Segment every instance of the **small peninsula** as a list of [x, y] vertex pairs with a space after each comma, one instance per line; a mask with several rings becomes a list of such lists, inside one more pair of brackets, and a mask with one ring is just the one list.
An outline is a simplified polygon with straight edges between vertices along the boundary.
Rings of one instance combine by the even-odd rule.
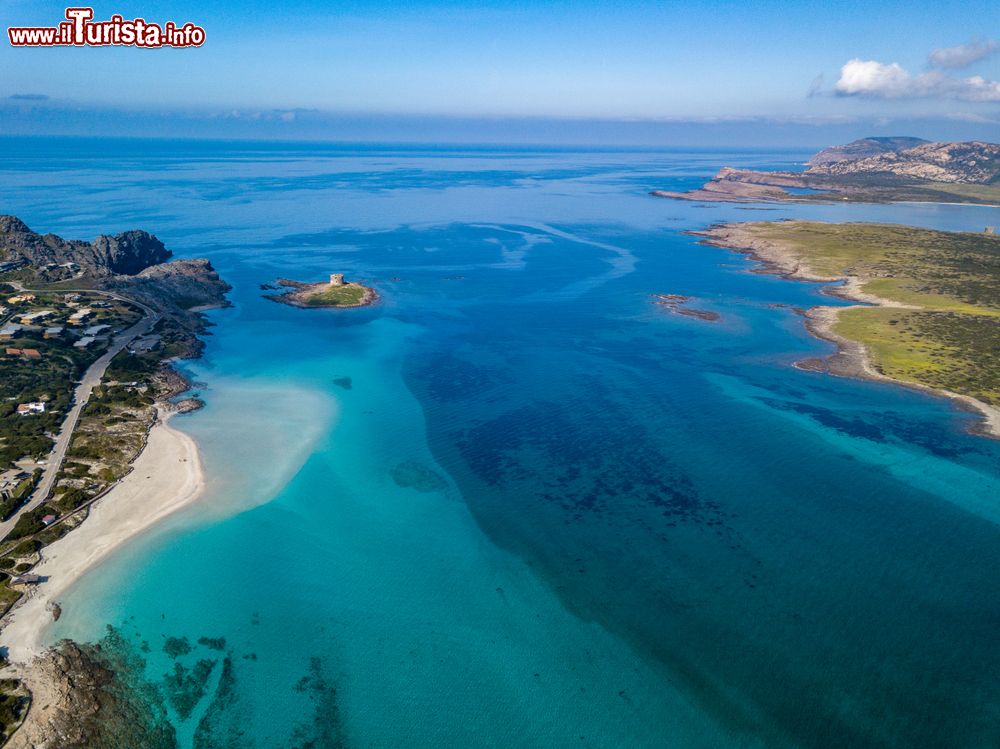
[[768, 270], [789, 278], [836, 283], [829, 292], [861, 304], [843, 307], [817, 307], [807, 312], [808, 327], [816, 335], [839, 344], [839, 353], [825, 361], [808, 360], [799, 366], [843, 375], [890, 380], [942, 394], [981, 413], [985, 419], [982, 432], [1000, 438], [1000, 369], [996, 364], [996, 352], [1000, 350], [1000, 237], [993, 234], [991, 226], [981, 233], [936, 231], [905, 226], [864, 223], [839, 224], [792, 220], [717, 225], [693, 234], [704, 237], [704, 243], [743, 252], [764, 263]]
[[904, 201], [1000, 205], [1000, 144], [981, 142], [930, 142], [917, 138], [896, 136], [863, 138], [848, 144], [823, 149], [809, 160], [804, 171], [763, 171], [725, 167], [702, 187], [684, 192], [661, 190], [651, 191], [652, 196], [694, 201], [729, 202], [895, 202]]
[[377, 295], [374, 289], [355, 282], [346, 282], [342, 273], [330, 274], [329, 282], [305, 283], [283, 278], [276, 281], [276, 285], [292, 289], [280, 295], [264, 295], [268, 299], [301, 308], [354, 308], [372, 305], [376, 300]]

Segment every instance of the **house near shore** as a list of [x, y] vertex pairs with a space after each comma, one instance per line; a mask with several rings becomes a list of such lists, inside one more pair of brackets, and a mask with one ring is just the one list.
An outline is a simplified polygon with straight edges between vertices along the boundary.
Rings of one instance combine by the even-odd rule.
[[12, 578], [10, 582], [14, 585], [31, 584], [38, 584], [44, 581], [41, 575], [33, 573], [28, 573], [16, 576]]
[[54, 314], [54, 310], [39, 310], [34, 312], [21, 315], [19, 319], [22, 324], [27, 325], [32, 325], [41, 320], [51, 316]]
[[86, 319], [94, 314], [92, 308], [83, 308], [69, 316], [67, 322], [72, 325], [81, 325]]
[[29, 478], [29, 474], [18, 468], [14, 468], [7, 471], [0, 473], [0, 497], [6, 498], [12, 495], [25, 479]]
[[36, 349], [30, 348], [19, 349], [21, 348], [8, 348], [4, 349], [7, 356], [15, 356], [27, 359], [42, 359], [42, 353]]
[[53, 524], [57, 520], [57, 516], [52, 514], [48, 514], [42, 517], [41, 521], [44, 526], [49, 526]]
[[9, 323], [2, 328], [0, 328], [0, 341], [5, 341], [10, 340], [19, 334], [25, 326], [13, 323]]
[[44, 402], [37, 401], [39, 402], [31, 402], [19, 404], [17, 408], [17, 413], [22, 416], [45, 413], [46, 405]]

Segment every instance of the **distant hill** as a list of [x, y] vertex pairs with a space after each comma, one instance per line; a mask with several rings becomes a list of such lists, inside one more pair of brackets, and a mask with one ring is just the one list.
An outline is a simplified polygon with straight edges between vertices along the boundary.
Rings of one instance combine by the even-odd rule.
[[822, 150], [812, 157], [808, 162], [809, 167], [858, 160], [888, 152], [893, 152], [915, 147], [930, 142], [920, 138], [904, 136], [892, 136], [890, 137], [866, 137], [847, 144], [829, 147]]
[[0, 263], [15, 280], [28, 283], [81, 282], [93, 287], [123, 294], [191, 323], [196, 322], [188, 312], [203, 307], [227, 304], [225, 295], [230, 289], [206, 259], [170, 260], [172, 253], [153, 235], [145, 231], [133, 230], [113, 235], [102, 235], [93, 241], [67, 240], [53, 234], [38, 235], [16, 216], [4, 215], [0, 217]]
[[891, 138], [875, 145], [883, 150], [861, 156], [866, 150], [870, 150], [869, 143], [879, 139], [867, 139], [822, 151], [812, 159], [806, 173], [811, 175], [834, 176], [881, 173], [934, 182], [977, 184], [992, 184], [1000, 179], [1000, 145], [978, 141], [948, 143], [920, 141], [917, 145], [891, 149], [892, 142], [919, 140], [906, 138]]
[[1000, 144], [976, 141], [964, 142], [931, 142], [912, 137], [896, 136], [864, 138], [848, 144], [824, 149], [811, 158], [805, 171], [764, 171], [724, 168], [702, 187], [684, 192], [657, 190], [650, 193], [655, 196], [686, 200], [742, 202], [819, 202], [833, 200], [864, 202], [914, 201], [919, 202], [958, 202], [1000, 206]]

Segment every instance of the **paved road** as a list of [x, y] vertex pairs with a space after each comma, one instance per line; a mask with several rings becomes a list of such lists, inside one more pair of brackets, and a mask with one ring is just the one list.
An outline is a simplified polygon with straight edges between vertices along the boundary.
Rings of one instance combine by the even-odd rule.
[[131, 327], [115, 336], [106, 352], [89, 367], [74, 392], [73, 404], [64, 421], [55, 442], [55, 446], [49, 456], [40, 481], [28, 503], [7, 521], [0, 522], [0, 539], [5, 538], [22, 514], [38, 507], [49, 494], [64, 460], [82, 411], [86, 405], [95, 386], [99, 384], [113, 358], [124, 349], [126, 345], [136, 338], [150, 332], [160, 317], [154, 310], [133, 300], [107, 292], [98, 292], [86, 290], [90, 293], [99, 293], [141, 307], [145, 313], [143, 319]]

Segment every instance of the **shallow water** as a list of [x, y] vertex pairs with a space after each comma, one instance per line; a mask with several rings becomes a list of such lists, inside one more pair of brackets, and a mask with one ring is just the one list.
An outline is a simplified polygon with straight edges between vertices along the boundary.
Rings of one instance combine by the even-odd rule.
[[[200, 692], [192, 686], [169, 709], [183, 747], [482, 746], [985, 746], [1000, 740], [997, 688], [1000, 538], [998, 444], [965, 433], [975, 418], [923, 393], [793, 370], [791, 362], [831, 350], [807, 334], [793, 308], [828, 302], [816, 286], [750, 273], [751, 263], [679, 233], [717, 221], [802, 217], [888, 221], [971, 231], [996, 222], [996, 209], [955, 206], [788, 206], [761, 210], [652, 199], [647, 189], [692, 187], [721, 166], [793, 166], [805, 153], [421, 149], [125, 142], [112, 151], [89, 142], [4, 140], [2, 205], [36, 229], [80, 238], [139, 226], [153, 231], [180, 255], [209, 257], [234, 288], [232, 309], [215, 312], [205, 358], [185, 365], [208, 407], [174, 422], [200, 443], [209, 480], [207, 496], [87, 575], [63, 601], [64, 616], [47, 637], [100, 638], [108, 624], [121, 628], [148, 663], [141, 677], [164, 688], [163, 675], [206, 658], [214, 664]], [[334, 270], [375, 283], [383, 297], [377, 308], [351, 311], [302, 311], [262, 300], [258, 285], [282, 275], [315, 280]], [[722, 317], [715, 323], [670, 314], [650, 302], [649, 293], [683, 293]], [[173, 658], [162, 650], [168, 639], [184, 637], [193, 650]]]

